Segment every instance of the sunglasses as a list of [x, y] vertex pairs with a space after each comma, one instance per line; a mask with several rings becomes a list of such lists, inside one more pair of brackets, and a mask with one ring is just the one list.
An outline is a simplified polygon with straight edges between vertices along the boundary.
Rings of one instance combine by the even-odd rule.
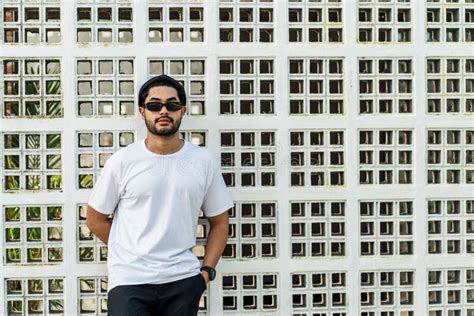
[[182, 104], [178, 102], [170, 102], [166, 103], [156, 102], [147, 102], [149, 103], [145, 103], [145, 107], [150, 111], [161, 111], [162, 107], [165, 106], [168, 111], [177, 111], [181, 109], [182, 108]]

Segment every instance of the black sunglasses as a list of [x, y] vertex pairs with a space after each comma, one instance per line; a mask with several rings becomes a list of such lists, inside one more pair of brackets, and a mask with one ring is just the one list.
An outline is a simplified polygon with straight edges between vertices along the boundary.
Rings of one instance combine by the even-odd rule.
[[161, 111], [162, 107], [165, 106], [168, 111], [177, 111], [181, 109], [182, 108], [182, 104], [178, 102], [170, 102], [166, 103], [156, 102], [147, 102], [149, 103], [145, 103], [145, 107], [150, 111]]

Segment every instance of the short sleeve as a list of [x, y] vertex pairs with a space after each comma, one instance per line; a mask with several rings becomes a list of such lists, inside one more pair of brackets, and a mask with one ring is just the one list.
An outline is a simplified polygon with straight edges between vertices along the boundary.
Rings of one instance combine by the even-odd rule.
[[207, 217], [211, 217], [216, 216], [226, 211], [234, 206], [231, 194], [227, 187], [225, 183], [222, 175], [220, 166], [217, 161], [213, 157], [211, 168], [211, 172], [209, 172], [209, 179], [210, 183], [207, 190], [202, 203], [201, 209]]
[[96, 183], [95, 183], [93, 191], [89, 199], [88, 204], [96, 210], [101, 213], [105, 214], [109, 214], [113, 213], [119, 201], [119, 182], [115, 173], [113, 169], [113, 162], [112, 164], [109, 158], [103, 168]]

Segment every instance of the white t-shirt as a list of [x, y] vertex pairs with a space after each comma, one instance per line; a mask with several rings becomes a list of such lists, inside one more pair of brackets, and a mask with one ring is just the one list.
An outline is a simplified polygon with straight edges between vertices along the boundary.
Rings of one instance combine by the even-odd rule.
[[157, 284], [171, 282], [199, 274], [200, 262], [191, 250], [196, 243], [196, 233], [200, 208], [208, 218], [218, 215], [233, 207], [232, 197], [224, 182], [219, 163], [208, 150], [185, 141], [183, 147], [173, 154], [161, 155], [153, 153], [146, 146], [143, 139], [135, 142], [113, 154], [107, 161], [96, 183], [88, 204], [101, 213], [108, 214], [115, 212], [108, 244], [108, 290], [120, 285], [153, 283]]

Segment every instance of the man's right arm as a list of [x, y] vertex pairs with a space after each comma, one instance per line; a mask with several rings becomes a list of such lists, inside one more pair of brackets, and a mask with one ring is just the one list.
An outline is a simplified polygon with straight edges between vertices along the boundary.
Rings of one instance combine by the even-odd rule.
[[87, 207], [86, 220], [86, 224], [93, 234], [97, 236], [103, 243], [107, 245], [111, 228], [112, 222], [108, 219], [108, 215], [99, 212], [89, 205]]

